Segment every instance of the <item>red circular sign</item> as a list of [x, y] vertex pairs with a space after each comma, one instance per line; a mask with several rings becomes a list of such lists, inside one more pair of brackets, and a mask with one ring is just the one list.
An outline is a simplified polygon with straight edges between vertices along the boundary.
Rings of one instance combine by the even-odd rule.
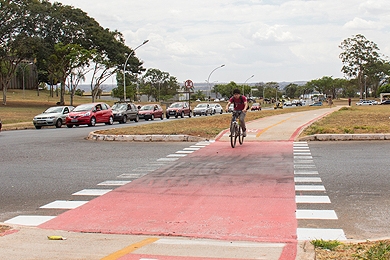
[[186, 80], [185, 82], [185, 86], [188, 88], [192, 88], [193, 86], [193, 82], [190, 80]]

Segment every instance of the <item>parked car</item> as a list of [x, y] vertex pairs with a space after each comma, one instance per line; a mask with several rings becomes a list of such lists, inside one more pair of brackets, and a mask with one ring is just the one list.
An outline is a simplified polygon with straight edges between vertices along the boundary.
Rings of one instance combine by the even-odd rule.
[[384, 105], [390, 105], [390, 100], [384, 100], [379, 104]]
[[138, 122], [139, 120], [139, 112], [137, 107], [135, 104], [128, 102], [116, 102], [112, 107], [114, 121], [121, 123], [126, 123], [128, 120]]
[[292, 106], [293, 105], [291, 101], [285, 101], [283, 105], [286, 106]]
[[312, 106], [322, 106], [323, 102], [322, 104], [322, 101], [319, 101], [315, 102], [309, 105]]
[[150, 120], [154, 120], [156, 118], [161, 118], [162, 121], [164, 117], [164, 115], [163, 110], [161, 106], [157, 104], [149, 104], [142, 106], [139, 110], [139, 118], [148, 121], [150, 118]]
[[300, 100], [294, 100], [290, 103], [292, 103], [292, 105], [298, 106], [302, 106], [303, 104], [304, 103]]
[[68, 128], [72, 128], [74, 126], [84, 125], [93, 126], [97, 123], [104, 123], [110, 125], [112, 125], [114, 121], [113, 113], [109, 105], [105, 103], [100, 102], [98, 103], [89, 103], [80, 105], [75, 108], [67, 115], [66, 120], [66, 124]]
[[253, 103], [250, 109], [252, 111], [260, 111], [261, 110], [261, 106], [260, 103]]
[[358, 106], [360, 106], [373, 105], [372, 101], [370, 100], [361, 100], [355, 104]]
[[210, 103], [210, 106], [212, 110], [213, 115], [214, 114], [218, 113], [221, 114], [223, 113], [223, 109], [221, 105], [218, 103]]
[[193, 116], [200, 115], [200, 116], [203, 115], [207, 116], [208, 115], [212, 115], [213, 113], [213, 111], [210, 105], [211, 104], [205, 103], [199, 103], [193, 110]]
[[230, 104], [228, 108], [228, 111], [226, 112], [233, 112], [234, 108], [234, 104]]
[[374, 100], [369, 100], [371, 101], [373, 105], [378, 105], [380, 103], [378, 101]]
[[36, 129], [41, 129], [42, 126], [54, 126], [57, 128], [61, 128], [62, 125], [66, 122], [66, 118], [69, 112], [70, 112], [75, 108], [72, 106], [53, 106], [55, 107], [50, 107], [47, 109], [42, 113], [38, 115], [33, 118], [33, 123]]
[[185, 116], [187, 116], [191, 117], [191, 112], [192, 112], [188, 103], [186, 102], [175, 102], [168, 107], [166, 111], [166, 118], [168, 119], [173, 116], [176, 118], [179, 116], [182, 118]]

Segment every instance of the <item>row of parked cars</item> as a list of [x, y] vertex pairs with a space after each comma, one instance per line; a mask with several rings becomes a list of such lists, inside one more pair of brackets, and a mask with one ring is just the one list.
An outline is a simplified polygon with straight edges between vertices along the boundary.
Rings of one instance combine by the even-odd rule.
[[129, 102], [117, 102], [111, 107], [107, 104], [103, 102], [99, 102], [93, 103], [82, 104], [76, 107], [70, 106], [59, 106], [51, 107], [33, 118], [33, 123], [36, 129], [40, 129], [44, 126], [54, 126], [59, 128], [65, 125], [69, 128], [81, 125], [95, 126], [96, 123], [104, 123], [111, 126], [114, 122], [118, 122], [122, 124], [131, 121], [137, 122], [141, 119], [148, 120], [153, 120], [157, 118], [164, 119], [164, 113], [166, 118], [175, 117], [175, 118], [196, 115], [210, 115], [218, 113], [222, 114], [223, 110], [220, 104], [216, 103], [210, 104], [200, 104], [192, 110], [187, 102], [176, 102], [172, 104], [166, 109], [165, 114], [162, 107], [158, 104], [149, 104], [141, 106], [137, 106], [133, 103]]

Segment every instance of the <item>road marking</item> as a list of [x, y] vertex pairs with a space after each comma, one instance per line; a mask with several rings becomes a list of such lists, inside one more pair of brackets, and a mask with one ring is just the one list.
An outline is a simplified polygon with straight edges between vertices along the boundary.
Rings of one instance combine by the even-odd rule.
[[347, 239], [344, 233], [343, 229], [335, 229], [305, 228], [297, 228], [297, 236], [298, 240], [302, 241], [303, 240], [313, 240], [317, 239], [330, 240], [339, 240], [339, 241], [343, 240], [347, 240]]
[[337, 220], [338, 218], [335, 211], [333, 210], [303, 210], [297, 209], [296, 212], [296, 218], [299, 219], [312, 219], [331, 220]]
[[318, 171], [312, 171], [308, 170], [310, 171], [302, 170], [294, 170], [294, 174], [297, 175], [301, 175], [299, 174], [306, 175], [318, 175]]
[[313, 157], [311, 156], [299, 156], [301, 155], [295, 156], [294, 154], [294, 159], [313, 159]]
[[301, 164], [308, 163], [314, 163], [314, 161], [312, 160], [294, 160], [294, 163], [303, 163]]
[[256, 138], [257, 138], [262, 134], [271, 128], [283, 123], [295, 117], [299, 117], [297, 116], [294, 116], [290, 117], [284, 120], [280, 121], [277, 123], [269, 126], [263, 129], [257, 133]]
[[303, 168], [301, 169], [310, 168], [316, 168], [316, 166], [314, 165], [294, 165], [294, 168]]
[[178, 151], [175, 153], [182, 154], [190, 154], [194, 152], [195, 151]]
[[200, 149], [201, 148], [193, 148], [189, 147], [191, 148], [185, 148], [182, 150], [187, 151], [196, 151]]
[[146, 175], [145, 173], [139, 174], [131, 173], [127, 173], [129, 174], [122, 174], [116, 177], [119, 178], [126, 179], [124, 178], [136, 179]]
[[149, 239], [145, 239], [137, 243], [131, 245], [103, 258], [101, 259], [104, 260], [115, 260], [120, 258], [142, 247], [149, 244], [156, 242], [159, 239], [157, 238], [147, 238]]
[[295, 185], [295, 190], [298, 191], [325, 191], [325, 187], [322, 185]]
[[53, 202], [52, 202], [40, 207], [40, 208], [45, 209], [74, 209], [87, 203], [89, 201], [71, 201], [57, 200]]
[[171, 154], [167, 155], [167, 157], [184, 157], [188, 155], [189, 154]]
[[72, 194], [78, 196], [78, 195], [83, 196], [100, 196], [105, 194], [113, 190], [111, 189], [85, 189], [83, 190], [82, 190]]
[[103, 186], [121, 186], [129, 183], [132, 181], [120, 181], [116, 180], [114, 181], [105, 181], [98, 184], [96, 185]]
[[197, 240], [173, 239], [168, 239], [162, 238], [155, 242], [154, 244], [175, 245], [194, 245], [199, 246], [203, 245], [210, 246], [236, 247], [256, 248], [267, 247], [265, 248], [273, 247], [278, 248], [282, 248], [286, 245], [283, 243], [256, 243], [252, 242], [230, 241], [214, 241], [202, 239]]
[[180, 158], [160, 158], [156, 160], [158, 161], [161, 162], [159, 161], [172, 162], [177, 160]]
[[318, 183], [322, 182], [321, 178], [317, 177], [294, 177], [294, 181], [299, 183], [300, 182], [311, 182]]
[[297, 195], [296, 198], [296, 203], [312, 203], [316, 204], [317, 203], [331, 203], [331, 202], [328, 196], [319, 196], [301, 195], [303, 196]]
[[25, 215], [21, 215], [13, 218], [4, 222], [4, 223], [8, 224], [12, 224], [28, 226], [38, 226], [50, 220], [55, 218], [55, 216], [41, 216]]

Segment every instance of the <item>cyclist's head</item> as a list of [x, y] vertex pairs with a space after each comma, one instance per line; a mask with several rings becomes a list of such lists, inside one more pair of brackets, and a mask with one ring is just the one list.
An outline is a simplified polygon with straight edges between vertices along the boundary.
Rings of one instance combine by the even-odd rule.
[[234, 89], [233, 91], [233, 95], [237, 95], [236, 94], [240, 95], [240, 90], [238, 89]]

